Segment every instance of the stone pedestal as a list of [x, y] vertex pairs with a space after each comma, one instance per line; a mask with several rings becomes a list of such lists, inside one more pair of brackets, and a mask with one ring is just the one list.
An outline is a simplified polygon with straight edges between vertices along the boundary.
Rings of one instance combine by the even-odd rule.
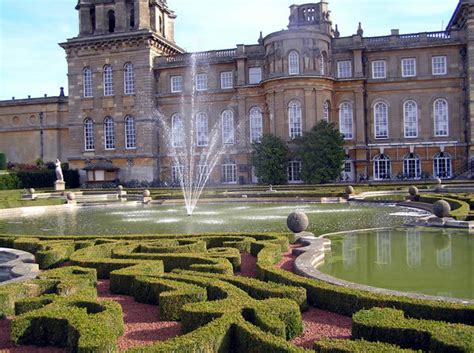
[[55, 191], [65, 191], [65, 182], [63, 181], [59, 181], [59, 180], [55, 182]]
[[147, 204], [151, 202], [152, 200], [152, 198], [150, 197], [143, 196], [143, 198], [142, 202], [145, 204]]

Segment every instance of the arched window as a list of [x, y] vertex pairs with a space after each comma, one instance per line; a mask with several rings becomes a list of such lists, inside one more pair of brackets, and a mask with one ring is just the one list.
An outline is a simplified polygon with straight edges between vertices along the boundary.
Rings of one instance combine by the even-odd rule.
[[344, 135], [344, 139], [348, 140], [353, 138], [353, 113], [352, 104], [347, 102], [345, 102], [340, 105], [339, 109], [339, 119], [340, 133]]
[[388, 105], [382, 102], [379, 102], [374, 105], [374, 122], [375, 138], [388, 138]]
[[126, 6], [129, 6], [129, 30], [133, 30], [135, 26], [135, 14], [134, 5], [135, 4], [131, 3]]
[[136, 138], [135, 119], [131, 116], [127, 116], [125, 119], [125, 144], [127, 149], [132, 149], [136, 148]]
[[293, 159], [288, 162], [287, 171], [288, 182], [291, 183], [300, 183], [302, 182], [301, 175], [302, 164], [301, 160], [297, 159]]
[[418, 109], [417, 104], [414, 100], [409, 100], [404, 103], [404, 130], [405, 138], [414, 138], [418, 137]]
[[329, 123], [330, 121], [330, 110], [331, 108], [330, 103], [329, 101], [325, 101], [323, 107], [323, 120]]
[[225, 110], [222, 114], [222, 143], [225, 144], [234, 144], [234, 115], [233, 111], [229, 110]]
[[253, 143], [258, 143], [260, 140], [263, 134], [263, 119], [261, 110], [257, 107], [255, 107], [250, 110], [250, 142]]
[[91, 118], [87, 118], [84, 122], [84, 149], [87, 151], [91, 151], [95, 149], [94, 142], [94, 124], [92, 119]]
[[452, 174], [452, 161], [451, 157], [448, 153], [440, 152], [439, 154], [435, 155], [434, 160], [434, 176], [437, 177], [444, 179], [446, 178], [450, 178]]
[[294, 100], [289, 103], [288, 108], [289, 131], [289, 136], [291, 140], [297, 137], [302, 136], [302, 111], [300, 101]]
[[289, 54], [288, 59], [289, 71], [289, 75], [297, 75], [300, 73], [300, 69], [299, 54], [295, 51], [291, 51]]
[[391, 177], [391, 162], [389, 157], [383, 154], [380, 155], [374, 159], [374, 180], [379, 180], [390, 179]]
[[434, 120], [435, 136], [449, 136], [449, 123], [448, 102], [444, 99], [437, 99], [434, 103], [433, 108], [434, 106]]
[[202, 112], [198, 113], [196, 117], [197, 133], [197, 146], [208, 146], [209, 142], [209, 141], [208, 118], [206, 114]]
[[171, 119], [172, 135], [172, 146], [175, 147], [183, 147], [185, 143], [185, 141], [184, 126], [182, 117], [178, 114], [174, 114]]
[[403, 176], [406, 178], [413, 179], [417, 179], [421, 178], [421, 164], [420, 159], [416, 154], [412, 153], [410, 153], [404, 157], [403, 164]]
[[130, 63], [126, 63], [124, 66], [124, 94], [127, 95], [131, 95], [135, 93], [135, 86], [134, 84], [135, 78], [133, 65]]
[[107, 14], [108, 18], [108, 29], [109, 33], [114, 33], [115, 29], [115, 13], [113, 10], [109, 10]]
[[114, 94], [113, 89], [113, 75], [112, 66], [110, 65], [105, 65], [103, 69], [103, 78], [104, 92], [104, 96], [111, 96]]
[[324, 55], [321, 55], [319, 59], [320, 63], [320, 75], [322, 76], [326, 75], [326, 63]]
[[84, 97], [91, 97], [93, 96], [92, 85], [92, 71], [90, 67], [85, 67], [83, 70], [83, 93]]
[[104, 120], [104, 131], [105, 145], [105, 149], [108, 150], [115, 149], [115, 143], [114, 126], [114, 122], [112, 118], [107, 116]]

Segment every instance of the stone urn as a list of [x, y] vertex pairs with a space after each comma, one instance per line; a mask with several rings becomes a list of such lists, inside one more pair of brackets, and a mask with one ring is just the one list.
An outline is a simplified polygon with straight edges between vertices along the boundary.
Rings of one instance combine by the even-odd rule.
[[298, 211], [294, 212], [293, 212], [288, 216], [287, 221], [287, 228], [294, 233], [300, 233], [304, 231], [308, 228], [309, 224], [309, 221], [307, 216], [304, 212]]

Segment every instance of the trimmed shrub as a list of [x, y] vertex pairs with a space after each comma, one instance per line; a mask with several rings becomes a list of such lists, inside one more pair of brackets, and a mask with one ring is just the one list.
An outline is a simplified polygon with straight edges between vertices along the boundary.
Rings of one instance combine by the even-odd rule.
[[363, 340], [334, 339], [323, 338], [314, 344], [314, 348], [317, 353], [410, 353], [416, 351], [409, 349], [403, 349], [397, 346], [385, 343], [377, 342], [371, 342]]
[[452, 197], [447, 197], [443, 195], [422, 195], [419, 199], [420, 202], [423, 202], [433, 204], [437, 201], [444, 200], [450, 204], [451, 210], [450, 216], [458, 220], [464, 220], [468, 216], [470, 209], [470, 204], [462, 200], [456, 198], [456, 196]]
[[11, 190], [18, 189], [21, 187], [21, 183], [19, 178], [18, 178], [16, 174], [4, 174], [0, 175], [0, 190]]
[[164, 275], [164, 267], [162, 261], [149, 261], [133, 266], [118, 270], [112, 271], [110, 274], [110, 291], [116, 294], [133, 295], [135, 289], [133, 285], [135, 278], [145, 276], [149, 276], [158, 277]]
[[0, 153], [0, 170], [6, 170], [7, 168], [7, 164], [6, 155], [4, 153]]
[[388, 343], [396, 344], [404, 348], [412, 348], [435, 352], [474, 352], [474, 327], [460, 324], [449, 324], [444, 322], [412, 319], [406, 318], [403, 311], [387, 308], [372, 308], [374, 309], [360, 311], [353, 316], [352, 337], [357, 339], [362, 338], [371, 341], [382, 341]]

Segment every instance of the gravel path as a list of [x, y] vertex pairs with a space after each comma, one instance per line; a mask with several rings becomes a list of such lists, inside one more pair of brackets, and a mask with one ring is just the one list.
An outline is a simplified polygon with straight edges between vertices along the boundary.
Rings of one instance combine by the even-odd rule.
[[[337, 338], [351, 338], [351, 328], [352, 322], [351, 318], [333, 313], [317, 309], [313, 307], [306, 312], [302, 314], [304, 326], [304, 331], [302, 335], [290, 341], [297, 346], [308, 348], [313, 348], [313, 342], [324, 337]], [[292, 254], [292, 250], [300, 246], [301, 245], [290, 245], [289, 250], [282, 255], [282, 260], [275, 266], [281, 269], [291, 272], [293, 272], [293, 266], [296, 257]]]
[[250, 254], [246, 252], [242, 252], [241, 255], [241, 267], [240, 272], [235, 272], [234, 274], [238, 276], [248, 277], [252, 278], [256, 278], [256, 258], [254, 257]]
[[104, 299], [113, 300], [119, 303], [122, 307], [125, 325], [125, 334], [118, 339], [119, 350], [123, 351], [130, 348], [150, 345], [157, 341], [164, 341], [179, 335], [181, 330], [181, 324], [178, 322], [165, 322], [159, 321], [159, 310], [158, 306], [154, 305], [143, 304], [135, 302], [134, 297], [111, 294], [109, 291], [109, 280], [99, 280], [97, 287], [99, 300]]

